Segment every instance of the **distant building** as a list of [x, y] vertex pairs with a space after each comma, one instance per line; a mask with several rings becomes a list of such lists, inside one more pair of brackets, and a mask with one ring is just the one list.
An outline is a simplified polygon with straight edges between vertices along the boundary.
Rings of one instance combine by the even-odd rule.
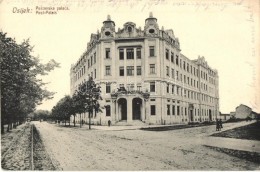
[[230, 119], [231, 115], [232, 114], [223, 114], [221, 112], [219, 116], [221, 118], [219, 119], [226, 120]]
[[[85, 51], [75, 64], [71, 66], [71, 70], [70, 74], [71, 80], [71, 96], [79, 87], [79, 85], [86, 81], [90, 75], [101, 88], [102, 97], [101, 106], [106, 108], [102, 113], [93, 115], [93, 122], [98, 123], [107, 124], [108, 120], [112, 121], [112, 124], [121, 121], [128, 123], [138, 120], [150, 124], [165, 124], [195, 122], [210, 121], [215, 121], [218, 113], [219, 115], [219, 79], [217, 70], [211, 68], [207, 63], [204, 57], [198, 57], [198, 59], [191, 60], [181, 53], [180, 44], [179, 40], [174, 34], [172, 29], [166, 30], [160, 29], [156, 18], [151, 14], [145, 21], [143, 29], [132, 22], [126, 22], [122, 28], [115, 29], [115, 22], [111, 20], [110, 16], [104, 21], [100, 32], [92, 33], [89, 42]], [[82, 120], [88, 121], [88, 114], [83, 114]], [[79, 121], [79, 115], [76, 115], [76, 121]]]
[[251, 108], [245, 105], [241, 104], [237, 107], [236, 108], [235, 117], [237, 118], [244, 119], [248, 117], [252, 117], [251, 118], [253, 117], [253, 112]]
[[256, 113], [257, 112], [252, 111], [251, 116], [251, 118], [256, 119], [260, 117], [260, 114]]
[[230, 118], [235, 118], [236, 112], [230, 112]]

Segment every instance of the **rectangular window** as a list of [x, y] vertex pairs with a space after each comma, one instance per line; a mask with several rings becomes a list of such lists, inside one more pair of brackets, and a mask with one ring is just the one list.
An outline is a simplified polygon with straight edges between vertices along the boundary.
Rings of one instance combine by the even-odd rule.
[[110, 105], [106, 105], [108, 106], [105, 106], [106, 110], [106, 116], [111, 116], [111, 110]]
[[137, 90], [140, 91], [141, 91], [142, 87], [141, 84], [138, 84], [137, 86]]
[[124, 60], [124, 49], [119, 49], [119, 58], [120, 60]]
[[155, 82], [150, 82], [150, 92], [155, 92]]
[[172, 85], [172, 94], [174, 94], [174, 85]]
[[88, 59], [88, 69], [90, 66], [90, 59]]
[[106, 56], [106, 59], [109, 59], [110, 57], [110, 48], [106, 48], [106, 54], [105, 52]]
[[169, 68], [170, 67], [166, 66], [166, 75], [169, 76]]
[[155, 74], [155, 64], [150, 64], [150, 74]]
[[169, 85], [168, 83], [166, 87], [167, 93], [169, 93]]
[[175, 63], [174, 62], [174, 54], [175, 53], [171, 52], [171, 62]]
[[149, 49], [149, 53], [150, 57], [156, 56], [155, 55], [155, 51], [154, 46], [150, 46]]
[[134, 66], [127, 66], [127, 76], [133, 76], [134, 74]]
[[176, 79], [179, 80], [179, 73], [180, 72], [176, 71]]
[[155, 105], [151, 105], [151, 115], [156, 115], [156, 106]]
[[136, 51], [136, 53], [137, 59], [141, 59], [141, 48], [137, 48]]
[[176, 65], [180, 64], [179, 63], [179, 58], [177, 54], [176, 56]]
[[93, 64], [93, 56], [91, 56], [91, 67]]
[[174, 73], [174, 69], [171, 69], [172, 74], [172, 78], [175, 78]]
[[127, 55], [127, 59], [134, 59], [134, 49], [132, 47], [131, 49], [127, 49], [126, 51]]
[[96, 69], [94, 69], [94, 78], [96, 78]]
[[105, 66], [105, 75], [111, 75], [111, 70], [110, 66]]
[[166, 52], [165, 56], [168, 61], [169, 59], [169, 50], [167, 49], [166, 48]]
[[127, 87], [128, 91], [133, 91], [134, 89], [134, 84], [127, 84]]
[[137, 75], [141, 75], [141, 66], [137, 66]]
[[175, 105], [173, 105], [172, 108], [172, 115], [175, 115]]
[[94, 53], [94, 65], [96, 62], [96, 53]]
[[167, 105], [167, 115], [170, 115], [170, 105]]
[[124, 76], [124, 67], [120, 67], [119, 70], [119, 76]]
[[111, 84], [107, 83], [106, 86], [106, 93], [110, 93], [111, 91]]
[[177, 106], [177, 115], [180, 115], [180, 106]]
[[189, 72], [189, 64], [187, 62], [187, 72]]
[[125, 89], [124, 84], [119, 84], [119, 86], [120, 90], [124, 90]]

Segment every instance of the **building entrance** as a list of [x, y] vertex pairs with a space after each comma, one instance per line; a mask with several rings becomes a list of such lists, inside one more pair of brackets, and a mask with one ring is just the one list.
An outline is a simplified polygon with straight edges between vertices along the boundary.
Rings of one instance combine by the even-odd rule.
[[194, 121], [193, 110], [191, 108], [190, 113], [190, 121], [193, 122]]
[[140, 120], [141, 118], [141, 111], [142, 103], [142, 99], [138, 98], [134, 98], [132, 101], [132, 114], [133, 120]]
[[209, 112], [209, 121], [212, 121], [212, 113], [210, 109]]
[[118, 101], [119, 112], [118, 110], [119, 114], [120, 118], [121, 116], [121, 120], [127, 120], [127, 100], [124, 98], [120, 98]]

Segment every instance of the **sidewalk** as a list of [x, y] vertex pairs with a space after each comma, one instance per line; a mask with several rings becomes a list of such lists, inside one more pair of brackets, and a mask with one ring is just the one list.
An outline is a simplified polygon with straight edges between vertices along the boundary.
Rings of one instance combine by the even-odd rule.
[[[169, 125], [154, 125], [136, 126], [130, 126], [132, 125], [126, 126], [128, 125], [123, 126], [111, 125], [110, 127], [106, 125], [101, 126], [99, 125], [91, 125], [91, 128], [98, 130], [106, 130], [113, 131], [130, 130], [135, 130], [143, 128], [163, 127], [171, 126], [182, 125], [184, 124], [171, 124]], [[244, 122], [233, 123], [223, 124], [224, 128], [221, 130], [224, 131], [229, 130], [235, 128], [243, 126], [248, 125], [255, 122], [256, 121], [246, 122], [242, 121]], [[210, 127], [212, 128], [212, 132], [210, 134], [206, 134], [209, 135], [214, 134], [214, 133], [218, 133], [220, 131], [215, 131], [215, 125], [210, 125], [208, 126], [198, 126], [201, 127]], [[190, 129], [195, 129], [192, 127], [188, 128], [185, 128], [181, 130]], [[200, 136], [204, 136], [205, 134], [201, 134], [203, 135], [197, 135]], [[89, 126], [86, 124], [83, 127]]]
[[[91, 128], [98, 130], [102, 130], [115, 131], [130, 130], [135, 130], [143, 128], [156, 127], [161, 127], [172, 126], [173, 124], [171, 125], [155, 125], [139, 126], [117, 126], [113, 125], [109, 127], [110, 126], [103, 126], [95, 125], [91, 125]], [[179, 124], [174, 124], [177, 125], [181, 125]]]
[[[201, 140], [201, 144], [204, 145], [222, 148], [245, 151], [251, 152], [255, 152], [260, 153], [260, 141], [252, 140], [241, 139], [231, 138], [220, 137], [206, 136], [205, 139]], [[224, 125], [224, 127], [221, 132], [224, 131], [248, 125], [254, 123], [255, 121], [248, 122], [242, 121], [244, 122], [234, 123], [234, 125], [226, 127]], [[219, 131], [218, 131], [216, 131], [210, 134], [219, 133]]]
[[255, 152], [260, 153], [260, 141], [251, 140], [239, 139], [230, 138], [218, 137], [207, 137], [206, 139], [200, 140], [202, 141], [201, 144], [204, 145], [216, 147], [223, 148], [231, 149], [235, 150], [239, 150], [251, 152]]

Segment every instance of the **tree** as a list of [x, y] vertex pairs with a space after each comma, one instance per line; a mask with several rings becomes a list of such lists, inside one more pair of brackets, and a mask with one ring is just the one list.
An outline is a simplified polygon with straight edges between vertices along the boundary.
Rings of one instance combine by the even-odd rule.
[[33, 112], [28, 115], [28, 117], [29, 117], [33, 120], [44, 120], [44, 121], [49, 119], [50, 117], [50, 112], [47, 110], [37, 110]]
[[83, 99], [82, 99], [84, 106], [83, 105], [85, 112], [88, 112], [89, 122], [89, 129], [91, 129], [91, 117], [93, 117], [93, 111], [98, 112], [103, 110], [100, 109], [100, 105], [99, 100], [102, 100], [100, 86], [97, 86], [94, 81], [92, 77], [89, 77], [89, 80], [85, 82], [85, 83], [81, 85], [79, 89], [82, 95], [83, 95]]
[[41, 64], [39, 58], [31, 55], [33, 48], [29, 43], [29, 40], [24, 40], [21, 44], [17, 44], [15, 40], [6, 36], [6, 34], [1, 31], [0, 34], [0, 45], [1, 53], [0, 51], [1, 73], [1, 125], [2, 133], [4, 130], [4, 124], [8, 124], [7, 132], [12, 129], [13, 123], [16, 128], [17, 123], [21, 123], [27, 115], [35, 110], [36, 105], [40, 104], [42, 100], [47, 99], [51, 99], [55, 92], [50, 92], [42, 87], [47, 84], [37, 77], [41, 75], [46, 75], [52, 70], [56, 67], [59, 67], [59, 64], [53, 60], [52, 60], [46, 64]]
[[53, 107], [52, 112], [52, 116], [54, 119], [61, 120], [65, 120], [65, 126], [66, 124], [66, 120], [70, 118], [71, 115], [75, 116], [74, 117], [74, 128], [75, 126], [75, 118], [76, 114], [80, 114], [80, 128], [82, 124], [81, 118], [81, 114], [84, 113], [88, 112], [89, 118], [89, 129], [91, 129], [91, 117], [93, 117], [93, 111], [98, 112], [102, 111], [100, 107], [99, 100], [102, 100], [102, 97], [100, 96], [101, 90], [100, 92], [100, 87], [95, 84], [92, 77], [90, 77], [89, 80], [84, 83], [80, 85], [78, 91], [77, 89], [72, 97], [72, 99], [70, 96], [66, 96], [59, 100], [57, 104]]
[[52, 112], [52, 117], [57, 120], [61, 121], [63, 120], [65, 121], [65, 125], [66, 127], [66, 122], [68, 119], [69, 123], [70, 126], [70, 116], [72, 113], [72, 107], [71, 109], [72, 102], [72, 98], [69, 96], [67, 95], [65, 96], [61, 99], [58, 101], [58, 103], [53, 107]]

